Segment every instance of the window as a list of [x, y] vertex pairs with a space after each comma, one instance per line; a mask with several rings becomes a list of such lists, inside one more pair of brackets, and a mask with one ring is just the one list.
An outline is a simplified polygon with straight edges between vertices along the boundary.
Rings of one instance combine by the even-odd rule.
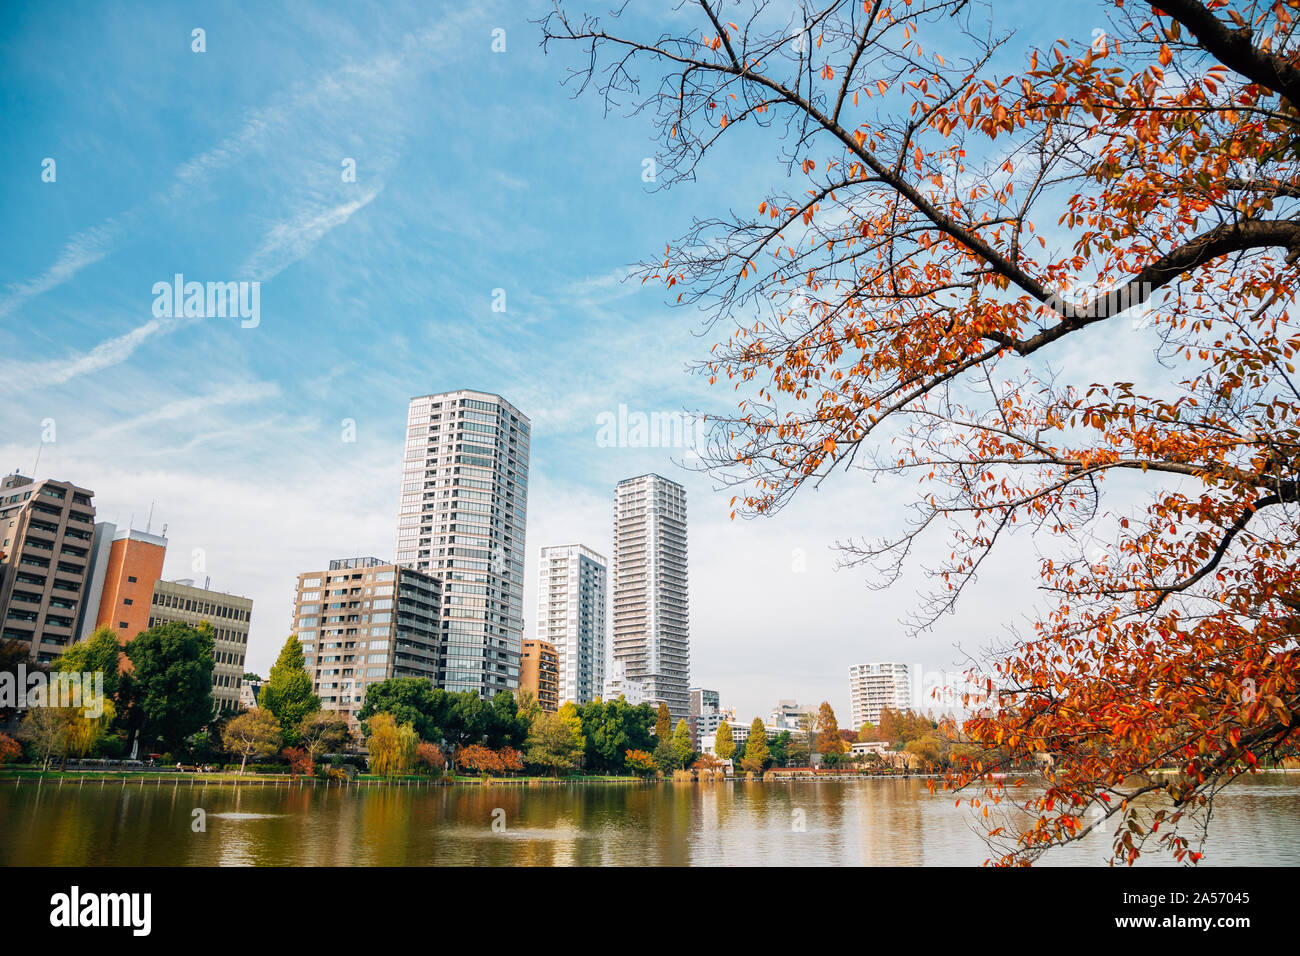
[[128, 582], [131, 583], [137, 583], [137, 578], [134, 576], [128, 576]]

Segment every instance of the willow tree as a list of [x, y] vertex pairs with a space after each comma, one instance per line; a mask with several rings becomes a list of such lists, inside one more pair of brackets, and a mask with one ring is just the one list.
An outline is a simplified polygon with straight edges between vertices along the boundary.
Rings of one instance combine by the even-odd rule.
[[[707, 314], [715, 344], [699, 371], [738, 393], [735, 413], [715, 421], [706, 461], [736, 488], [733, 516], [773, 515], [806, 487], [857, 469], [915, 490], [913, 522], [897, 533], [865, 524], [844, 555], [882, 586], [896, 580], [923, 534], [947, 536], [910, 625], [921, 630], [952, 609], [1011, 532], [1036, 532], [1043, 556], [1032, 624], [983, 663], [986, 706], [961, 729], [980, 754], [948, 780], [987, 807], [1009, 797], [992, 770], [1048, 764], [1046, 793], [1014, 798], [1030, 811], [1027, 826], [988, 819], [997, 863], [1031, 862], [1044, 849], [1108, 828], [1116, 859], [1132, 861], [1151, 839], [1188, 862], [1215, 792], [1237, 776], [1296, 753], [1300, 400], [1293, 361], [1299, 342], [1289, 312], [1300, 253], [1300, 64], [1295, 1], [1234, 3], [1163, 0], [1157, 5], [1096, 0], [1092, 17], [1072, 6], [1071, 21], [1108, 26], [1037, 49], [1020, 44], [991, 9], [963, 0], [839, 0], [789, 13], [761, 2], [705, 1], [658, 24], [571, 16], [562, 3], [542, 24], [547, 42], [582, 49], [574, 80], [619, 107], [651, 114], [661, 135], [659, 184], [689, 180], [722, 141], [745, 129], [747, 156], [764, 144], [788, 169], [739, 213], [707, 208], [641, 274]], [[1086, 371], [1071, 356], [1127, 353], [1151, 343], [1150, 386]]]

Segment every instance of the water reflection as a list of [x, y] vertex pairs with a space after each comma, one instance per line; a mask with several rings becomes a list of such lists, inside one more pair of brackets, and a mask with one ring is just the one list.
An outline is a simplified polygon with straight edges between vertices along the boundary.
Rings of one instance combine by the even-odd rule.
[[[895, 779], [840, 782], [728, 783], [514, 787], [356, 788], [179, 783], [146, 784], [85, 780], [0, 785], [0, 865], [521, 865], [525, 866], [710, 865], [977, 865], [990, 855], [974, 818], [944, 793], [930, 794], [922, 781]], [[1300, 776], [1276, 774], [1234, 784], [1218, 796], [1204, 864], [1300, 865]], [[1094, 841], [1045, 857], [1046, 864], [1090, 864], [1104, 862], [1110, 835], [1098, 832]], [[206, 813], [206, 831], [194, 832], [195, 808]], [[1172, 863], [1154, 851], [1143, 863]]]

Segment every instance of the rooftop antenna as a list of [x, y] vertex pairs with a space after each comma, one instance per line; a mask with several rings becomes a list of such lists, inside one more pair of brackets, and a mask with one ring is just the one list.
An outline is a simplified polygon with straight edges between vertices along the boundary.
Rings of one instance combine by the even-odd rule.
[[146, 529], [146, 534], [151, 532], [152, 517], [154, 508], [154, 501], [151, 501], [151, 504], [148, 517]]
[[32, 471], [33, 480], [37, 478], [39, 462], [43, 449], [44, 443], [43, 439], [38, 446], [38, 450]]

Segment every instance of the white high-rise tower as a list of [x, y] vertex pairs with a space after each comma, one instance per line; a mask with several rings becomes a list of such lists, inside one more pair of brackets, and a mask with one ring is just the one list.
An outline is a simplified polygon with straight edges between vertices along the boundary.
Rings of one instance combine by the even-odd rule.
[[613, 659], [625, 663], [627, 678], [643, 683], [646, 699], [653, 705], [665, 701], [674, 722], [689, 717], [689, 615], [687, 581], [687, 533], [686, 492], [679, 483], [651, 474], [620, 481], [615, 490], [613, 579]]
[[580, 543], [542, 548], [540, 556], [537, 637], [555, 645], [558, 657], [558, 704], [571, 701], [580, 706], [601, 695], [605, 680], [607, 572], [607, 562], [603, 556]]
[[443, 580], [437, 685], [451, 691], [473, 690], [485, 697], [518, 688], [523, 625], [522, 604], [530, 424], [528, 418], [499, 395], [465, 389], [413, 398], [409, 404], [396, 553], [397, 564], [434, 574]]

